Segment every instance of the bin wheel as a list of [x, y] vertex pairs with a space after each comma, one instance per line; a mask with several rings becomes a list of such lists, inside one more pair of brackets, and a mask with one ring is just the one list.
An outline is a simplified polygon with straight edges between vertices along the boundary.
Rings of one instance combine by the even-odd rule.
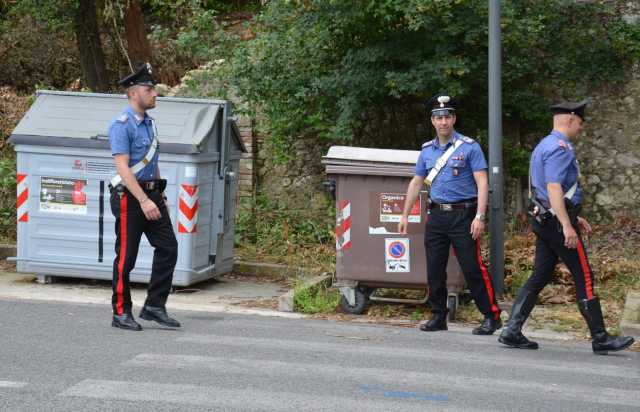
[[341, 296], [340, 303], [341, 308], [345, 313], [352, 314], [362, 314], [366, 307], [368, 303], [369, 299], [369, 295], [361, 288], [355, 288], [355, 305], [350, 305], [345, 296]]
[[454, 295], [450, 295], [452, 296], [448, 296], [447, 302], [448, 314], [448, 321], [454, 323], [455, 321], [456, 314], [458, 303], [458, 297]]

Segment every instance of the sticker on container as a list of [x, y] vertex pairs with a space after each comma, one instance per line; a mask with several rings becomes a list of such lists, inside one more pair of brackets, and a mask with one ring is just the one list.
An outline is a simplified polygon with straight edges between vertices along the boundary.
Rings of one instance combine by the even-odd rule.
[[86, 173], [87, 175], [107, 177], [110, 179], [113, 176], [117, 174], [114, 162], [87, 161], [86, 166]]
[[87, 197], [84, 191], [88, 180], [53, 177], [43, 177], [40, 178], [40, 201], [39, 210], [45, 212], [87, 215]]
[[197, 177], [197, 168], [194, 166], [185, 166], [184, 173], [185, 178], [193, 178]]
[[[406, 195], [401, 193], [380, 193], [380, 222], [386, 223], [387, 222], [399, 222], [402, 215], [405, 204]], [[420, 196], [417, 199], [410, 212], [408, 218], [408, 223], [420, 223], [421, 219], [421, 214], [420, 207], [421, 201]]]
[[410, 272], [410, 247], [409, 249], [410, 241], [408, 238], [385, 238], [385, 268], [387, 273]]

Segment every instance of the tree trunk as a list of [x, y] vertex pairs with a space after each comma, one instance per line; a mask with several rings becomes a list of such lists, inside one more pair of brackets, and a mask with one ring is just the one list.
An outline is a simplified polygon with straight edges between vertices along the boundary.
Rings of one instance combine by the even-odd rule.
[[124, 16], [125, 30], [125, 34], [127, 45], [127, 51], [132, 65], [134, 69], [143, 63], [151, 61], [151, 52], [146, 33], [146, 29], [143, 15], [139, 0], [129, 0]]
[[94, 91], [103, 92], [109, 89], [106, 73], [106, 69], [104, 56], [100, 38], [100, 33], [96, 15], [96, 4], [95, 0], [84, 0], [79, 2], [79, 5], [74, 17], [74, 26], [77, 44], [79, 50], [81, 66], [87, 86]]

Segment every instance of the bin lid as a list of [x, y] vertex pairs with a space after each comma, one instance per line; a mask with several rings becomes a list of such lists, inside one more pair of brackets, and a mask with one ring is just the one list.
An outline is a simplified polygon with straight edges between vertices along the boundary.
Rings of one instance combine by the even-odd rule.
[[[108, 126], [127, 106], [126, 96], [111, 94], [50, 91], [38, 91], [36, 100], [14, 130], [9, 141], [14, 144], [38, 145], [106, 149], [110, 147], [108, 139]], [[157, 97], [157, 107], [148, 112], [155, 119], [162, 153], [196, 154], [204, 151], [207, 139], [212, 135], [212, 131], [221, 118], [217, 113], [228, 103], [220, 100], [162, 97]], [[235, 142], [245, 151], [242, 142]], [[228, 121], [234, 122], [234, 118], [228, 117]]]
[[368, 148], [344, 146], [331, 146], [326, 156], [323, 156], [322, 163], [326, 165], [326, 174], [359, 174], [389, 176], [414, 176], [415, 165], [421, 151]]

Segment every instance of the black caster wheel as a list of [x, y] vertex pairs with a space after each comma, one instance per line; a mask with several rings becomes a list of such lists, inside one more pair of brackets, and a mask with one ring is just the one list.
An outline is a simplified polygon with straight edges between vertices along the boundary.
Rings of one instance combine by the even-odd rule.
[[367, 293], [368, 291], [361, 288], [355, 288], [355, 304], [351, 306], [343, 294], [342, 296], [341, 294], [340, 305], [344, 312], [350, 314], [362, 314], [366, 307], [369, 301], [369, 297], [371, 293]]

